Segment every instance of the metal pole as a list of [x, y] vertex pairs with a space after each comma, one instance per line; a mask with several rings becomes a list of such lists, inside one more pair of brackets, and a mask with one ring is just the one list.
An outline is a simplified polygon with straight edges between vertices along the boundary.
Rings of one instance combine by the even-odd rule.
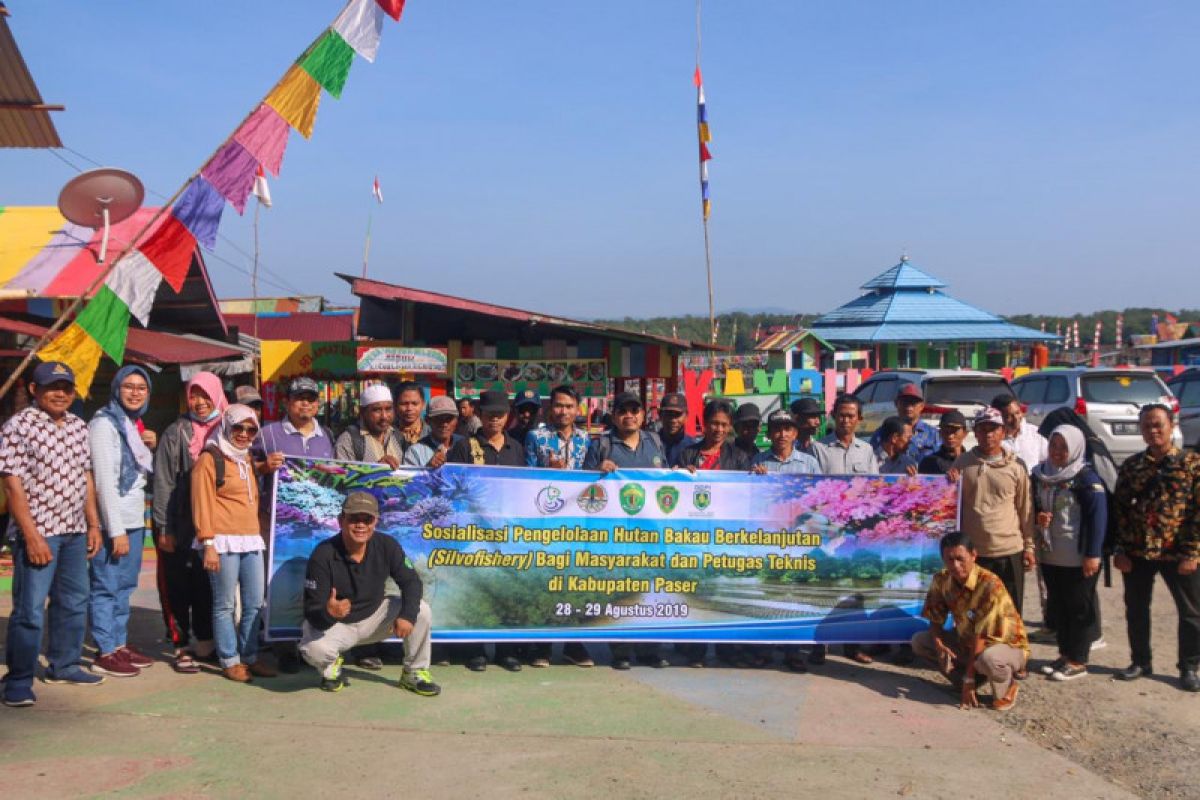
[[371, 232], [373, 213], [373, 206], [369, 207], [368, 219], [364, 247], [363, 262], [362, 277], [366, 279], [367, 275], [371, 236]]

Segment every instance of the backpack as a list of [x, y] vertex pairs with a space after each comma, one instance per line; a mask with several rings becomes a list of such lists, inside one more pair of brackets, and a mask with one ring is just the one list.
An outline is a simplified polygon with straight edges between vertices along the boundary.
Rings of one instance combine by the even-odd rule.
[[210, 454], [214, 462], [215, 484], [218, 489], [222, 488], [225, 483], [225, 471], [226, 467], [224, 455], [217, 444], [208, 442], [202, 451]]

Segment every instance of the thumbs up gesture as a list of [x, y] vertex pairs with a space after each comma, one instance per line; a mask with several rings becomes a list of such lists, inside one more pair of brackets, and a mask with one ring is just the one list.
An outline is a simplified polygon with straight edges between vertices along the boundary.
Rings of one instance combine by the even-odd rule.
[[339, 620], [345, 618], [349, 613], [351, 609], [351, 602], [347, 599], [338, 600], [336, 596], [336, 589], [331, 587], [330, 597], [327, 602], [326, 609], [328, 614], [335, 619]]

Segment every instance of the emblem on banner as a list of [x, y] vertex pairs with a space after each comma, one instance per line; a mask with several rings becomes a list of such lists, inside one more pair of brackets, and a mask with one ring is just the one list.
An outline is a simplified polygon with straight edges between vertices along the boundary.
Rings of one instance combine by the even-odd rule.
[[607, 492], [601, 484], [597, 483], [589, 486], [582, 490], [576, 499], [576, 501], [580, 509], [588, 513], [597, 513], [603, 510], [607, 505], [608, 499]]
[[630, 483], [623, 486], [620, 491], [619, 496], [620, 505], [625, 512], [631, 515], [635, 515], [641, 511], [645, 505], [646, 497], [645, 489], [640, 484], [634, 483]]
[[703, 511], [707, 509], [711, 503], [711, 485], [696, 485], [693, 489], [693, 497], [692, 499], [694, 507], [698, 510]]
[[547, 485], [537, 495], [535, 501], [535, 505], [540, 512], [546, 514], [559, 512], [565, 505], [566, 501], [561, 497], [561, 491], [556, 487], [552, 485]]
[[665, 514], [669, 514], [677, 508], [680, 494], [679, 490], [673, 486], [667, 485], [659, 488], [656, 492], [656, 500], [659, 508]]

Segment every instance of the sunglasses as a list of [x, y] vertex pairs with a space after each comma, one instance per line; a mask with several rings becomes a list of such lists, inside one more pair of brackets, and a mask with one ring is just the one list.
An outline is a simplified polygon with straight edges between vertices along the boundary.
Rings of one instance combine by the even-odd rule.
[[241, 434], [252, 436], [257, 435], [259, 429], [257, 426], [244, 424], [232, 425], [232, 433]]

